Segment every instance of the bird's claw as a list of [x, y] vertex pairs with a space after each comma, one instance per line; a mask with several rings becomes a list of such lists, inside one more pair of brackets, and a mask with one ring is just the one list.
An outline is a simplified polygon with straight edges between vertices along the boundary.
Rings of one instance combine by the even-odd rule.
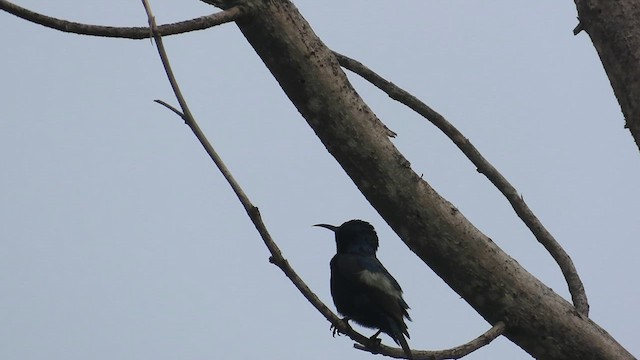
[[332, 332], [332, 337], [336, 338], [335, 337], [337, 333], [338, 336], [340, 336], [343, 334], [338, 330], [338, 328], [332, 325], [331, 325], [330, 329]]
[[[338, 336], [344, 335], [343, 334], [337, 327], [332, 324], [330, 328], [330, 329], [332, 332], [332, 337], [336, 338], [335, 337], [337, 333]], [[340, 320], [344, 323], [345, 327], [349, 327], [348, 320], [349, 322], [349, 318], [346, 317]]]

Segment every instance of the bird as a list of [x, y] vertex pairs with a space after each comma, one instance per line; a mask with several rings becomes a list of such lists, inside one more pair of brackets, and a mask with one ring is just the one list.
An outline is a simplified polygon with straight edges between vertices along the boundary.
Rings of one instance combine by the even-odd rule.
[[402, 347], [408, 359], [413, 359], [412, 354], [406, 339], [410, 338], [405, 319], [411, 321], [408, 311], [409, 307], [403, 298], [403, 292], [399, 284], [378, 259], [376, 253], [379, 246], [379, 241], [373, 226], [366, 221], [354, 219], [346, 222], [339, 226], [324, 224], [313, 225], [329, 229], [335, 233], [336, 253], [330, 261], [330, 288], [332, 297], [338, 312], [343, 316], [345, 321], [351, 320], [364, 327], [378, 330], [370, 339], [376, 339], [381, 332], [386, 334]]

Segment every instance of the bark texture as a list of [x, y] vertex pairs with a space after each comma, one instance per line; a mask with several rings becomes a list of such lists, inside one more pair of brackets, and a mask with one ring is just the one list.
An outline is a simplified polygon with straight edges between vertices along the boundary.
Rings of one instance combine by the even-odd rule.
[[310, 26], [291, 3], [285, 0], [246, 0], [253, 15], [237, 22], [240, 29], [297, 109], [368, 200], [407, 245], [413, 251], [492, 325], [501, 320], [506, 324], [506, 336], [534, 357], [542, 359], [634, 359], [609, 334], [589, 319], [578, 315], [574, 307], [529, 273], [476, 228], [451, 204], [441, 197], [419, 176], [411, 169], [410, 164], [390, 141], [386, 129], [353, 88], [331, 52], [314, 33]]
[[588, 33], [598, 54], [609, 79], [626, 121], [626, 125], [640, 150], [640, 0], [575, 0], [582, 29]]

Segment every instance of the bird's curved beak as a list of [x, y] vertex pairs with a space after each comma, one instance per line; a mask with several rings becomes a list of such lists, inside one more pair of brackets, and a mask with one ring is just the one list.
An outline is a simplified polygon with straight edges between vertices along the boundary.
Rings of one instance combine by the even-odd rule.
[[326, 224], [316, 224], [312, 226], [322, 227], [330, 230], [334, 232], [336, 232], [338, 228], [338, 227], [332, 225]]

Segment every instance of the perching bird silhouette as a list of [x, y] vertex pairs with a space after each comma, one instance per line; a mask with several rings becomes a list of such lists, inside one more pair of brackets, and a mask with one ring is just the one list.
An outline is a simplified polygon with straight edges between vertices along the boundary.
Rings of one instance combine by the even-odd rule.
[[334, 303], [339, 313], [343, 315], [346, 321], [351, 320], [367, 328], [380, 329], [370, 338], [375, 339], [382, 331], [390, 336], [395, 342], [401, 346], [408, 358], [412, 360], [412, 355], [405, 336], [410, 338], [404, 318], [411, 320], [407, 311], [409, 307], [402, 297], [402, 290], [400, 286], [377, 258], [378, 238], [373, 226], [363, 220], [350, 220], [337, 227], [332, 225], [324, 224], [318, 224], [314, 225], [334, 231], [337, 249], [336, 254], [332, 259], [330, 263], [331, 274], [330, 287]]

